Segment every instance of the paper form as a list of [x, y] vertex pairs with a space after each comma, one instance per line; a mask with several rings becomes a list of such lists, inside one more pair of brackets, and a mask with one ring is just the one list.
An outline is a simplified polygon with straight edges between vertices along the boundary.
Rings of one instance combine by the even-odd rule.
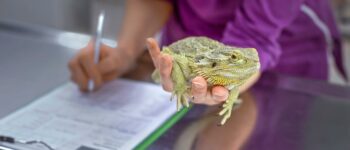
[[84, 147], [101, 150], [129, 150], [133, 148], [157, 128], [167, 119], [176, 112], [176, 108], [174, 104], [169, 102], [170, 94], [163, 91], [160, 86], [147, 83], [124, 80], [117, 80], [103, 86], [101, 89], [93, 93], [81, 93], [74, 84], [68, 83], [62, 86], [18, 111], [6, 117], [0, 121], [0, 134], [11, 136], [21, 139], [28, 140], [42, 140], [58, 150], [75, 150]]

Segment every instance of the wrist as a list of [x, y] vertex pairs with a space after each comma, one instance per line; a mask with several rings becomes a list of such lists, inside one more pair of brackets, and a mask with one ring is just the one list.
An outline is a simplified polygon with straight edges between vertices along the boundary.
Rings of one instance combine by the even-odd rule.
[[118, 46], [119, 47], [115, 48], [115, 50], [120, 60], [127, 61], [125, 62], [135, 61], [137, 57], [137, 53], [136, 53], [135, 49], [134, 49], [130, 47]]
[[127, 58], [133, 61], [135, 61], [143, 54], [146, 49], [145, 44], [145, 40], [140, 41], [132, 40], [122, 40], [122, 39], [118, 41], [118, 43], [117, 50], [119, 51], [124, 55], [121, 55], [127, 57], [122, 59], [125, 59]]
[[119, 46], [119, 44], [117, 48], [115, 48], [115, 53], [116, 61], [115, 63], [120, 65], [120, 69], [119, 71], [123, 74], [134, 68], [136, 66], [139, 55], [137, 50], [131, 46]]

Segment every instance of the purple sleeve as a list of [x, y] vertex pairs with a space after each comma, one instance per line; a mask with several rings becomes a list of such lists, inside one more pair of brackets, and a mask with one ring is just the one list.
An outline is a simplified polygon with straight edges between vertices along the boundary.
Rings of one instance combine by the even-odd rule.
[[163, 0], [170, 3], [171, 4], [175, 4], [175, 1], [177, 0]]
[[222, 42], [226, 44], [244, 47], [253, 47], [258, 50], [259, 56], [261, 63], [261, 70], [263, 71], [270, 68], [275, 66], [278, 61], [279, 57], [281, 53], [281, 49], [279, 44], [277, 40], [281, 33], [284, 28], [289, 25], [298, 14], [303, 0], [293, 0], [289, 1], [279, 0], [244, 0], [235, 14], [235, 18], [228, 23], [223, 34]]

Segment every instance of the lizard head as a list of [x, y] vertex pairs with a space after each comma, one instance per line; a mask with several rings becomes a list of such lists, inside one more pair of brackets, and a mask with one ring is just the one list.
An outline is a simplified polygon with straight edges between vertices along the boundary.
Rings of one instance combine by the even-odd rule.
[[[259, 70], [260, 66], [258, 54], [255, 48], [240, 48], [228, 46], [224, 45], [226, 46], [219, 47], [202, 54], [195, 57], [195, 62], [199, 68], [203, 68], [202, 75], [208, 75], [209, 78], [220, 78], [220, 80], [229, 81], [240, 81], [238, 84], [242, 83], [252, 75]], [[233, 83], [228, 83], [231, 84]]]

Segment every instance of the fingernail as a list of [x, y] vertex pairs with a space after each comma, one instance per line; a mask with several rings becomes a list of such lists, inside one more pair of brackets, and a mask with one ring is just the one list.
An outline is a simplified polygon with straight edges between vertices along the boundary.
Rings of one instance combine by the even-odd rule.
[[166, 62], [166, 56], [165, 55], [161, 55], [161, 57], [160, 58], [163, 63], [162, 64], [162, 65], [166, 65], [167, 64], [163, 62]]
[[148, 42], [152, 42], [152, 37], [151, 39], [150, 37], [145, 40]]
[[171, 66], [171, 62], [169, 62], [167, 56], [162, 56], [161, 59], [163, 67], [170, 67]]
[[194, 87], [197, 88], [204, 88], [204, 85], [200, 83], [196, 82], [193, 82]]
[[149, 43], [147, 43], [146, 46], [149, 51], [151, 48]]
[[214, 98], [217, 99], [223, 99], [226, 95], [224, 93], [218, 92], [216, 93], [214, 93]]
[[165, 57], [161, 57], [161, 64], [163, 68], [166, 68], [170, 66], [168, 62], [167, 62]]

